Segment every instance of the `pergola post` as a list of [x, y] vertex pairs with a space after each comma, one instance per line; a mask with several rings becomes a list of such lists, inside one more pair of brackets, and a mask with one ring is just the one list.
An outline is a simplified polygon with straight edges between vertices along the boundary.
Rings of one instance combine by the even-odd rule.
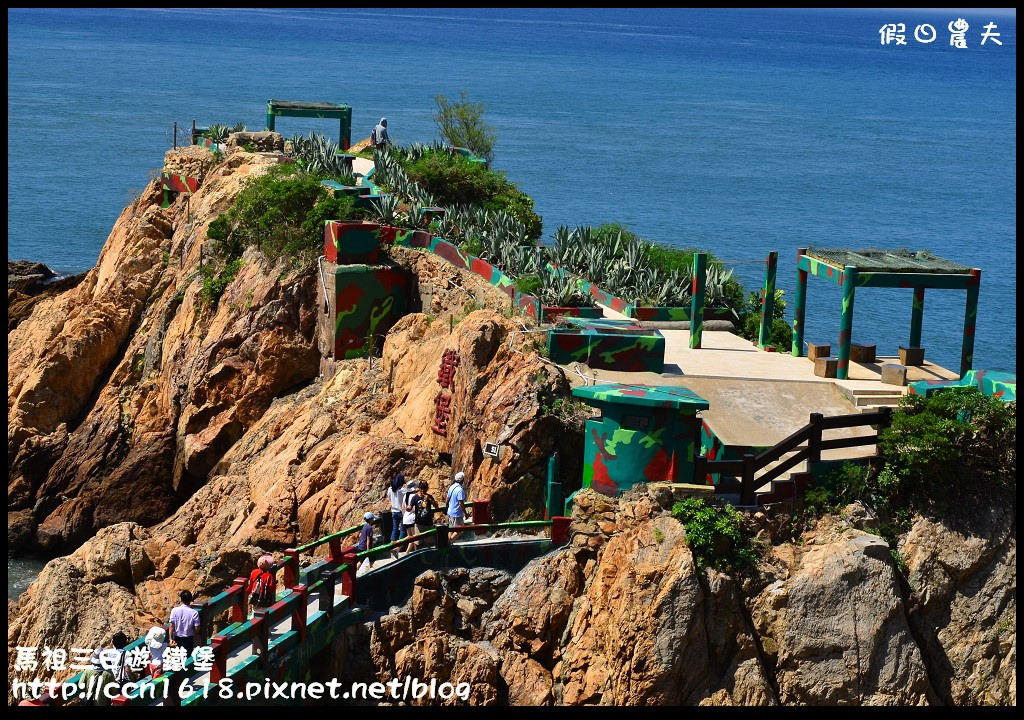
[[765, 276], [761, 306], [760, 328], [758, 338], [758, 347], [763, 348], [772, 343], [772, 327], [774, 311], [775, 292], [778, 252], [770, 251], [766, 259]]
[[267, 108], [267, 118], [266, 127], [268, 131], [275, 131], [275, 116], [272, 110], [272, 103], [268, 99]]
[[909, 347], [921, 347], [921, 342], [925, 287], [916, 287], [914, 291], [912, 307]]
[[692, 350], [701, 348], [704, 303], [706, 279], [706, 253], [698, 252], [693, 255], [693, 275], [691, 297], [690, 330], [690, 339], [689, 346]]
[[838, 357], [836, 378], [842, 380], [848, 379], [849, 365], [853, 318], [855, 289], [858, 271], [856, 267], [848, 265], [844, 267], [842, 286], [842, 312], [840, 320]]
[[801, 258], [806, 254], [807, 248], [799, 248], [797, 254], [797, 281], [794, 300], [793, 336], [792, 345], [792, 355], [801, 358], [804, 333], [804, 323], [808, 275], [807, 271], [799, 267]]
[[961, 379], [972, 368], [979, 295], [981, 270], [976, 268], [971, 270], [971, 278], [967, 287], [966, 302], [960, 370]]

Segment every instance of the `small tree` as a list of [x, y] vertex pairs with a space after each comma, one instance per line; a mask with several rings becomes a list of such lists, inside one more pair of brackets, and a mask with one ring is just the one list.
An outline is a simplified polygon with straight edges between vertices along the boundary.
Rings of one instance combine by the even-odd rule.
[[454, 146], [469, 148], [475, 155], [485, 159], [490, 163], [493, 159], [493, 150], [496, 140], [494, 128], [484, 122], [482, 117], [485, 107], [484, 103], [469, 102], [468, 91], [462, 90], [458, 101], [450, 101], [442, 94], [437, 95], [435, 99], [438, 109], [434, 119], [442, 138]]

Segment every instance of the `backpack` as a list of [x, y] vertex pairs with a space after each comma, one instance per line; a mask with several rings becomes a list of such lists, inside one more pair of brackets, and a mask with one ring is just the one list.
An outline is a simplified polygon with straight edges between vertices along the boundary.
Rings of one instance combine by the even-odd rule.
[[250, 605], [256, 607], [268, 607], [272, 605], [275, 599], [272, 587], [272, 576], [267, 572], [262, 572], [257, 578], [250, 594], [249, 601]]
[[428, 497], [422, 497], [415, 505], [415, 510], [416, 524], [421, 525], [427, 525], [432, 524], [432, 512], [431, 503]]

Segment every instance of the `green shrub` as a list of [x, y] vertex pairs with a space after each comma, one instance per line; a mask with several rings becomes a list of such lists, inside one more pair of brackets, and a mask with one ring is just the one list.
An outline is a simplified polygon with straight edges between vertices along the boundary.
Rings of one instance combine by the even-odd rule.
[[242, 266], [242, 259], [238, 257], [228, 262], [218, 271], [212, 261], [201, 266], [198, 270], [203, 282], [201, 294], [202, 299], [211, 304], [216, 305], [228, 284], [234, 280]]
[[540, 277], [534, 274], [523, 276], [518, 278], [515, 283], [517, 289], [522, 293], [536, 296], [540, 293], [542, 285], [542, 281]]
[[450, 101], [442, 94], [436, 95], [435, 100], [438, 110], [434, 117], [440, 136], [452, 145], [469, 149], [476, 155], [485, 159], [490, 163], [493, 159], [494, 146], [497, 142], [494, 128], [483, 121], [484, 104], [469, 102], [467, 90], [461, 90], [459, 101]]
[[441, 151], [427, 151], [414, 161], [404, 160], [403, 166], [408, 177], [433, 196], [436, 204], [443, 207], [450, 207], [454, 205], [478, 205], [490, 210], [503, 210], [524, 224], [531, 239], [536, 240], [542, 233], [542, 221], [533, 208], [533, 200], [500, 172], [491, 170], [478, 163], [473, 163], [460, 154]]
[[[792, 329], [785, 319], [786, 300], [784, 291], [776, 288], [771, 325], [771, 344], [784, 351], [791, 349], [793, 333]], [[742, 337], [756, 344], [759, 338], [760, 327], [761, 295], [760, 291], [754, 291], [749, 293], [747, 301], [740, 315], [738, 334]]]
[[323, 243], [324, 220], [348, 220], [353, 214], [353, 201], [348, 197], [335, 198], [326, 193], [317, 176], [302, 172], [292, 164], [275, 165], [265, 174], [248, 181], [227, 213], [210, 223], [207, 234], [214, 241], [213, 250], [227, 261], [239, 256], [247, 246], [257, 246], [271, 261], [285, 254], [309, 261], [316, 256]]
[[983, 487], [1016, 485], [1016, 426], [1015, 403], [1006, 403], [985, 395], [973, 387], [947, 389], [930, 398], [914, 395], [905, 396], [889, 427], [880, 432], [878, 448], [886, 463], [871, 488], [880, 504], [892, 511], [928, 511], [942, 515], [949, 511], [962, 493], [977, 492]]
[[692, 551], [698, 568], [711, 567], [726, 571], [737, 570], [756, 563], [756, 557], [748, 538], [741, 530], [742, 515], [730, 506], [710, 506], [701, 498], [689, 498], [672, 506], [672, 515], [685, 525], [687, 543]]

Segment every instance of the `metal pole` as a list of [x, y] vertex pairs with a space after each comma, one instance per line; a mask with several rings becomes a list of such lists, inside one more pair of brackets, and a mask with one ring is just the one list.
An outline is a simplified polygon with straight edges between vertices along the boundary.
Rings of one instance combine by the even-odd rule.
[[177, 145], [177, 124], [175, 120], [174, 124], [173, 137], [173, 149], [176, 149]]

